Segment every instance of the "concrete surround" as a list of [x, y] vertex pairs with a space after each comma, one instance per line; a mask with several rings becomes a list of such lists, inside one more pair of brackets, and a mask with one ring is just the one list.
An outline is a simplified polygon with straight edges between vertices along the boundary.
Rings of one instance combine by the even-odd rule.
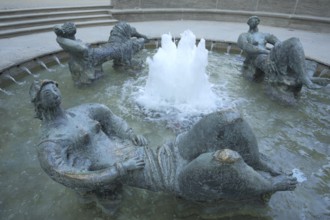
[[117, 19], [130, 21], [159, 20], [199, 20], [222, 21], [245, 22], [247, 17], [253, 15], [258, 15], [262, 20], [265, 25], [277, 26], [292, 29], [299, 29], [320, 32], [330, 32], [330, 2], [327, 0], [278, 0], [274, 1], [270, 0], [161, 0], [113, 0], [112, 4], [114, 8], [113, 15]]
[[118, 9], [147, 8], [184, 8], [207, 9], [237, 10], [260, 12], [267, 12], [288, 14], [295, 15], [307, 15], [321, 17], [326, 17], [330, 18], [330, 5], [328, 0], [258, 0], [161, 0], [163, 1], [155, 0], [112, 0], [113, 7]]

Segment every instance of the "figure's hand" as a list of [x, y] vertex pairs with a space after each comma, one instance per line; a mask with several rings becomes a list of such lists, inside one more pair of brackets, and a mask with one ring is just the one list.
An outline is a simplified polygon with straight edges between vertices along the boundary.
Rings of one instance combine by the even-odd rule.
[[144, 160], [138, 157], [134, 157], [134, 158], [129, 159], [122, 163], [122, 164], [124, 168], [124, 169], [129, 170], [133, 170], [140, 169], [144, 168], [145, 164]]
[[58, 36], [62, 37], [63, 35], [63, 30], [62, 30], [60, 25], [55, 25], [54, 28], [54, 33]]
[[141, 135], [133, 135], [131, 138], [132, 142], [137, 146], [146, 146], [148, 143], [147, 139], [143, 136]]

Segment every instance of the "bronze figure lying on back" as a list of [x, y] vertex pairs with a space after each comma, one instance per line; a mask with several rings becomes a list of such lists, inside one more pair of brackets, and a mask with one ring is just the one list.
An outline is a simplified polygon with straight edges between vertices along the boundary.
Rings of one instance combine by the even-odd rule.
[[140, 135], [136, 135], [124, 120], [116, 115], [107, 107], [101, 104], [85, 104], [65, 110], [61, 106], [61, 95], [56, 82], [49, 80], [33, 83], [30, 89], [30, 96], [35, 108], [36, 117], [42, 121], [41, 141], [38, 145], [38, 157], [42, 168], [53, 180], [74, 190], [83, 196], [92, 195], [105, 212], [112, 213], [120, 203], [119, 194], [122, 186], [127, 185], [153, 191], [160, 191], [170, 193], [190, 201], [216, 201], [221, 199], [236, 200], [259, 197], [265, 194], [272, 194], [278, 191], [294, 190], [297, 183], [296, 179], [290, 175], [282, 173], [281, 169], [269, 165], [268, 161], [259, 151], [256, 138], [250, 126], [242, 119], [238, 113], [233, 111], [215, 112], [205, 116], [188, 131], [180, 134], [169, 144], [164, 144], [156, 150], [147, 147], [147, 139]]

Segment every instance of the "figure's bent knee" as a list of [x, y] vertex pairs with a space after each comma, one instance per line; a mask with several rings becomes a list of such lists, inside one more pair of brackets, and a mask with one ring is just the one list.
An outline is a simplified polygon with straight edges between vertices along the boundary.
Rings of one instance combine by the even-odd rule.
[[295, 37], [291, 37], [293, 38], [290, 38], [283, 42], [286, 44], [292, 45], [295, 46], [302, 46], [302, 45], [299, 38]]
[[230, 164], [235, 162], [242, 158], [241, 157], [236, 151], [235, 151], [228, 149], [222, 149], [224, 150], [220, 150], [216, 151], [213, 155], [213, 158], [217, 161], [224, 163]]
[[230, 124], [238, 120], [242, 119], [240, 113], [236, 111], [230, 110], [226, 111], [221, 111], [212, 113], [207, 116], [208, 120], [212, 121], [216, 123], [219, 123]]
[[300, 42], [300, 39], [296, 37], [292, 37], [288, 39], [288, 41], [295, 42]]

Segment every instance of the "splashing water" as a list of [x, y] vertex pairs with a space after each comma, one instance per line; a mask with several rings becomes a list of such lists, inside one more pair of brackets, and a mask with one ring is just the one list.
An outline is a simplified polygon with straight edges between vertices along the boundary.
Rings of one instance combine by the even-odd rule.
[[10, 75], [5, 75], [5, 77], [11, 80], [16, 84], [18, 85], [22, 85], [26, 83], [26, 81], [20, 82], [15, 80], [15, 78], [14, 78]]
[[227, 47], [225, 55], [230, 55], [231, 45], [230, 43]]
[[56, 70], [47, 67], [47, 65], [42, 61], [38, 59], [37, 58], [36, 62], [49, 72], [53, 72]]
[[31, 74], [33, 73], [27, 68], [28, 67], [22, 66], [19, 68], [24, 71], [35, 78], [38, 78], [40, 76], [38, 75]]
[[307, 180], [307, 178], [303, 172], [297, 168], [294, 168], [292, 171], [294, 177], [296, 177], [298, 182], [301, 183]]
[[[242, 60], [236, 58], [235, 50], [229, 56], [216, 50], [208, 53], [207, 73], [212, 84], [212, 91], [218, 96], [217, 106], [220, 110], [235, 104], [242, 115], [249, 123], [256, 135], [260, 149], [277, 164], [286, 170], [299, 169], [297, 173], [303, 174], [307, 180], [298, 185], [297, 189], [291, 192], [276, 193], [268, 203], [251, 209], [244, 208], [240, 211], [229, 209], [222, 213], [214, 213], [212, 208], [204, 210], [205, 218], [223, 219], [230, 215], [234, 219], [271, 219], [275, 220], [290, 219], [328, 219], [330, 211], [330, 181], [329, 132], [330, 120], [329, 113], [330, 99], [329, 90], [304, 90], [298, 108], [288, 108], [270, 100], [262, 91], [262, 84], [252, 83], [241, 77]], [[0, 188], [0, 219], [45, 219], [50, 216], [59, 219], [75, 219], [86, 220], [107, 218], [93, 206], [86, 208], [77, 202], [76, 194], [53, 181], [43, 174], [36, 156], [35, 144], [38, 143], [38, 133], [40, 122], [32, 117], [33, 107], [29, 101], [22, 101], [35, 78], [25, 75], [26, 83], [22, 86], [12, 83], [3, 89], [15, 93], [11, 96], [0, 91], [0, 129], [2, 133], [0, 152], [0, 171], [7, 171], [1, 173]], [[128, 76], [124, 70], [116, 71], [110, 61], [104, 64], [105, 79], [97, 82], [96, 86], [85, 88], [73, 86], [69, 69], [58, 66], [50, 66], [57, 71], [53, 73], [42, 69], [34, 73], [45, 79], [59, 81], [65, 107], [79, 105], [84, 103], [95, 102], [104, 104], [128, 122], [137, 133], [144, 134], [150, 141], [149, 147], [155, 149], [160, 145], [175, 137], [182, 127], [169, 130], [165, 121], [158, 117], [159, 111], [149, 111], [152, 115], [145, 115], [146, 111], [140, 112], [141, 106], [136, 103], [136, 97], [140, 95], [141, 86], [144, 92], [148, 73], [147, 68], [143, 68], [141, 75]], [[125, 192], [117, 219], [135, 219], [160, 220], [173, 219], [173, 215], [182, 203], [166, 193], [154, 193], [128, 188], [129, 192]], [[148, 56], [153, 57], [157, 50], [147, 49], [141, 52], [141, 59], [145, 60]], [[175, 216], [179, 220], [185, 219], [196, 220], [204, 218], [198, 215], [182, 218]], [[21, 146], [27, 146], [22, 152]], [[195, 211], [188, 207], [186, 211]], [[136, 208], [136, 201], [140, 202]], [[162, 210], [161, 215], [158, 210]]]
[[58, 63], [57, 64], [61, 66], [61, 67], [65, 67], [65, 64], [64, 66], [56, 55], [53, 55], [54, 60]]
[[170, 111], [174, 110], [188, 114], [203, 113], [211, 111], [216, 108], [216, 96], [211, 89], [212, 85], [208, 80], [208, 76], [206, 73], [206, 67], [208, 63], [208, 52], [205, 48], [205, 40], [202, 38], [196, 47], [196, 36], [188, 30], [181, 34], [181, 38], [177, 47], [170, 34], [166, 34], [162, 35], [161, 46], [152, 58], [148, 57], [146, 62], [149, 66], [149, 72], [145, 87], [142, 90], [140, 97], [137, 98], [138, 103], [147, 108], [158, 111]]

